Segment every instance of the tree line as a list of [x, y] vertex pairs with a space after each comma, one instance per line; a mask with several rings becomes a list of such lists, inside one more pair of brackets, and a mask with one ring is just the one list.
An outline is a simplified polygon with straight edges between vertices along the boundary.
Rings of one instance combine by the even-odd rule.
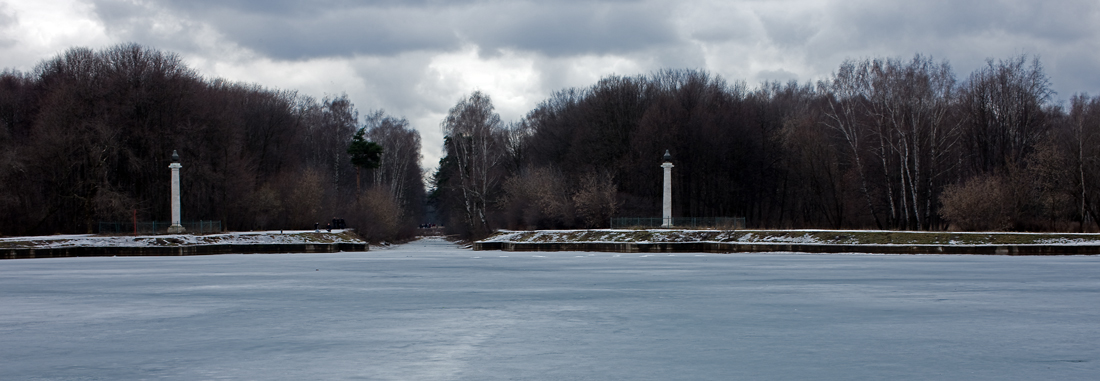
[[[318, 99], [288, 90], [267, 89], [258, 85], [203, 78], [184, 64], [178, 55], [130, 43], [97, 50], [76, 47], [40, 63], [29, 74], [8, 69], [0, 74], [0, 235], [94, 232], [98, 221], [131, 221], [135, 212], [139, 221], [166, 220], [169, 213], [169, 155], [177, 149], [181, 158], [183, 220], [220, 220], [228, 230], [312, 229], [317, 222], [322, 228], [333, 218], [343, 218], [369, 240], [393, 239], [414, 234], [423, 212], [424, 188], [421, 182], [419, 134], [403, 119], [372, 111], [361, 125], [357, 109], [345, 94]], [[382, 147], [375, 168], [363, 168], [360, 179], [347, 149], [359, 131], [369, 141]]]
[[673, 154], [674, 217], [745, 217], [752, 228], [834, 228], [1000, 230], [1096, 230], [1100, 179], [1100, 97], [1074, 94], [1066, 105], [1057, 102], [1039, 59], [1023, 55], [991, 61], [959, 81], [949, 63], [919, 54], [908, 60], [891, 58], [846, 60], [830, 77], [815, 83], [767, 82], [753, 89], [701, 70], [664, 70], [645, 76], [608, 76], [588, 88], [569, 88], [554, 93], [518, 122], [502, 123], [488, 95], [477, 91], [457, 103], [442, 123], [446, 154], [433, 178], [431, 197], [448, 227], [466, 236], [481, 236], [494, 229], [606, 227], [612, 217], [660, 217], [661, 157], [666, 148]]
[[315, 98], [258, 85], [203, 78], [174, 55], [131, 43], [98, 50], [77, 47], [39, 64], [29, 74], [7, 69], [0, 74], [0, 235], [94, 232], [97, 221], [162, 220], [168, 215], [169, 154], [177, 149], [182, 157], [184, 220], [221, 220], [229, 230], [306, 229], [341, 217], [370, 240], [388, 240], [415, 235], [415, 225], [425, 220], [425, 199], [451, 231], [473, 238], [497, 229], [606, 227], [611, 218], [660, 216], [660, 158], [667, 148], [673, 155], [675, 217], [746, 217], [751, 227], [1001, 230], [1097, 230], [1100, 169], [1100, 98], [1078, 93], [1059, 103], [1038, 59], [1021, 55], [992, 61], [960, 80], [947, 62], [916, 54], [912, 59], [881, 58], [844, 61], [830, 77], [814, 83], [768, 82], [754, 88], [699, 70], [664, 70], [642, 76], [609, 76], [588, 87], [557, 90], [517, 122], [501, 121], [488, 94], [477, 91], [460, 100], [441, 122], [445, 151], [426, 194], [419, 165], [421, 139], [406, 119], [373, 110], [362, 118], [346, 95]]

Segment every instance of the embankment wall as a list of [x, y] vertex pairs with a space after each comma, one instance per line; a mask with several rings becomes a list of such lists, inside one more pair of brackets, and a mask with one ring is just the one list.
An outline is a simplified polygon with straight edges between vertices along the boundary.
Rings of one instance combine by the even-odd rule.
[[369, 245], [361, 243], [320, 243], [316, 244], [222, 244], [183, 246], [114, 247], [75, 247], [0, 249], [0, 259], [58, 258], [67, 257], [140, 256], [179, 256], [235, 254], [288, 253], [331, 253], [345, 251], [369, 251]]
[[635, 253], [688, 253], [692, 252], [713, 253], [776, 252], [901, 254], [961, 254], [984, 255], [1100, 255], [1100, 245], [926, 245], [851, 245], [779, 243], [773, 244], [697, 242], [645, 243], [568, 242], [475, 242], [473, 246], [474, 250], [529, 251], [573, 251]]

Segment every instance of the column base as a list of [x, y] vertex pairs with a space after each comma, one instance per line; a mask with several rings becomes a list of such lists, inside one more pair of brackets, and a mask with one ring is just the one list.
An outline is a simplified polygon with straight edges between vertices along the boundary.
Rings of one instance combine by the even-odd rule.
[[172, 225], [167, 229], [167, 233], [172, 234], [177, 234], [184, 233], [186, 229], [182, 226], [178, 224], [173, 224], [175, 225]]

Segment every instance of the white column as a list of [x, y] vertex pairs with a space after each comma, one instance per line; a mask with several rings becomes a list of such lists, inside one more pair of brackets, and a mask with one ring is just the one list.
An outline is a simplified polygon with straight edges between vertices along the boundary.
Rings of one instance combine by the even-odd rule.
[[171, 225], [168, 230], [168, 233], [174, 234], [183, 233], [184, 229], [181, 224], [180, 184], [179, 171], [182, 166], [179, 162], [172, 162], [169, 167], [172, 171], [171, 184]]
[[662, 227], [672, 227], [672, 206], [671, 175], [671, 169], [675, 166], [670, 162], [664, 162], [661, 166], [664, 170], [663, 197], [663, 214]]

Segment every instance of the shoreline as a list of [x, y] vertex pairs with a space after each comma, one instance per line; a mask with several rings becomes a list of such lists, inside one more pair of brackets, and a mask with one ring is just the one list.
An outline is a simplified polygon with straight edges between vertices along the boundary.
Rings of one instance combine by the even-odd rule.
[[288, 231], [236, 232], [201, 235], [180, 234], [172, 235], [125, 236], [66, 235], [31, 237], [11, 237], [0, 239], [0, 259], [132, 256], [178, 256], [231, 254], [330, 253], [345, 251], [369, 251], [369, 244], [355, 237], [346, 229], [332, 232], [300, 231]]
[[369, 251], [369, 244], [359, 243], [337, 242], [339, 243], [293, 243], [271, 244], [223, 244], [172, 246], [79, 246], [40, 248], [10, 248], [0, 249], [0, 260], [9, 259], [58, 258], [85, 257], [146, 256], [185, 256], [239, 254], [274, 254], [307, 253], [364, 252]]
[[1037, 256], [1076, 255], [1100, 255], [1100, 245], [871, 245], [798, 244], [790, 243], [741, 243], [695, 242], [634, 243], [612, 242], [475, 242], [472, 249], [476, 251], [549, 251], [613, 252], [618, 253], [720, 253], [726, 254], [772, 252], [830, 253], [847, 253], [917, 255], [926, 254]]
[[774, 252], [898, 254], [1023, 255], [1100, 255], [1100, 234], [1074, 233], [953, 232], [869, 231], [847, 230], [702, 230], [652, 229], [627, 230], [618, 229], [501, 231], [493, 236], [473, 243], [472, 248], [477, 251], [493, 250], [510, 251], [570, 251], [636, 253], [729, 253]]

